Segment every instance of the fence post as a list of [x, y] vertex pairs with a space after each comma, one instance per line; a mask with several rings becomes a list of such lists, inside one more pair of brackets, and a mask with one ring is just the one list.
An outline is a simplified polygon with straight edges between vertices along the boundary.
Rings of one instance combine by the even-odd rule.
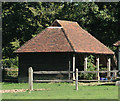
[[70, 75], [71, 63], [70, 64], [71, 61], [69, 59], [69, 81], [70, 79]]
[[76, 90], [78, 90], [78, 69], [76, 67]]
[[97, 69], [98, 73], [97, 71], [97, 75], [98, 83], [100, 81], [100, 77], [99, 68], [99, 56], [96, 57], [96, 63]]
[[33, 90], [33, 71], [32, 67], [29, 67], [29, 90]]
[[75, 54], [73, 54], [73, 80], [75, 80]]
[[112, 58], [108, 57], [107, 62], [107, 69], [108, 73], [107, 74], [108, 79], [110, 79], [111, 74], [110, 70], [111, 72], [111, 59]]
[[117, 71], [114, 71], [113, 74], [114, 79], [116, 79], [117, 73]]

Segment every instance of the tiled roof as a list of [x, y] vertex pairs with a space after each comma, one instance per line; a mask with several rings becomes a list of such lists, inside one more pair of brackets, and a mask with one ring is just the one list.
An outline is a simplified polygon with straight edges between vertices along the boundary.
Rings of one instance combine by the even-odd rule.
[[51, 25], [54, 26], [54, 24], [57, 25], [56, 23], [59, 23], [63, 28], [67, 37], [72, 45], [75, 52], [89, 53], [108, 54], [114, 54], [114, 52], [112, 51], [103, 44], [90, 34], [86, 31], [81, 28], [77, 22], [65, 21], [61, 20], [57, 20]]
[[[26, 52], [74, 52], [87, 53], [104, 54], [114, 54], [114, 52], [112, 51], [103, 44], [90, 34], [86, 31], [81, 28], [78, 24], [77, 22], [68, 21], [58, 20], [57, 20], [53, 22], [53, 23], [50, 27], [50, 28], [46, 28], [44, 31], [39, 34], [34, 38], [33, 38], [27, 42], [21, 47], [17, 50], [16, 51], [17, 53]], [[51, 28], [53, 27], [55, 27], [56, 28]]]
[[62, 29], [60, 28], [47, 28], [39, 34], [38, 35], [27, 42], [17, 50], [16, 51], [17, 53], [22, 52], [60, 52], [58, 51], [63, 52], [73, 52], [73, 50], [72, 50], [70, 45], [67, 40]]
[[112, 45], [116, 46], [120, 46], [120, 40], [118, 41]]

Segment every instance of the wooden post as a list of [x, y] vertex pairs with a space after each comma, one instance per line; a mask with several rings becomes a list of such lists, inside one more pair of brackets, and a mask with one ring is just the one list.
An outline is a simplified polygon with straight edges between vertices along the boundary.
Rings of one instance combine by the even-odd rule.
[[99, 71], [99, 56], [97, 56], [96, 59], [96, 63], [98, 74], [97, 72], [97, 76], [98, 82], [100, 80]]
[[75, 54], [73, 54], [73, 80], [75, 80]]
[[114, 72], [114, 76], [116, 80], [117, 74], [117, 72]]
[[107, 62], [107, 71], [108, 71], [107, 76], [109, 79], [111, 72], [110, 74], [111, 68], [111, 61], [110, 57], [108, 57]]
[[33, 90], [33, 71], [32, 67], [29, 67], [29, 90]]
[[117, 71], [113, 72], [113, 79], [116, 79], [116, 75], [117, 76], [116, 72]]
[[87, 71], [87, 54], [84, 58], [84, 71]]
[[[87, 71], [87, 55], [85, 55], [84, 58], [84, 71]], [[86, 80], [85, 76], [84, 74], [84, 80], [85, 78]], [[85, 74], [87, 73], [83, 73]]]
[[118, 48], [118, 69], [120, 72], [120, 45]]
[[69, 61], [69, 81], [70, 79], [70, 70], [71, 66], [70, 59]]
[[78, 90], [78, 69], [76, 67], [76, 90]]
[[113, 70], [114, 71], [112, 76], [114, 80], [115, 80], [117, 76], [117, 71], [115, 67]]

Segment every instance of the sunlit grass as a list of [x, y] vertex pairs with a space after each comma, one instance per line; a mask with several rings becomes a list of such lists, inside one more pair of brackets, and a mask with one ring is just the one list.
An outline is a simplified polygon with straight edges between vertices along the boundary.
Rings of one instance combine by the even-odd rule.
[[[75, 89], [75, 85], [74, 85], [71, 83], [34, 83], [34, 89], [39, 89], [43, 88], [48, 89], [50, 90], [40, 91], [31, 91], [15, 93], [4, 93], [2, 97], [4, 98], [2, 99], [118, 99], [118, 87], [113, 85], [95, 86], [83, 86], [79, 85], [79, 89], [77, 92]], [[4, 90], [7, 89], [28, 89], [28, 83], [3, 83], [2, 87]]]

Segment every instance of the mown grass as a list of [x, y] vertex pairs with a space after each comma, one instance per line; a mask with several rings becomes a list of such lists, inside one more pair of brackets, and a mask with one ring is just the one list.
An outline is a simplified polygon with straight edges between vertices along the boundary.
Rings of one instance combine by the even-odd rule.
[[[2, 99], [118, 99], [118, 87], [113, 85], [95, 86], [83, 86], [79, 85], [79, 89], [77, 92], [75, 89], [75, 85], [71, 83], [34, 83], [34, 89], [38, 89], [42, 88], [49, 89], [51, 90], [41, 91], [32, 91], [13, 93], [6, 93], [2, 94]], [[28, 89], [28, 84], [26, 83], [4, 83], [2, 84], [2, 88], [3, 90], [7, 89], [5, 90], [12, 89]]]

